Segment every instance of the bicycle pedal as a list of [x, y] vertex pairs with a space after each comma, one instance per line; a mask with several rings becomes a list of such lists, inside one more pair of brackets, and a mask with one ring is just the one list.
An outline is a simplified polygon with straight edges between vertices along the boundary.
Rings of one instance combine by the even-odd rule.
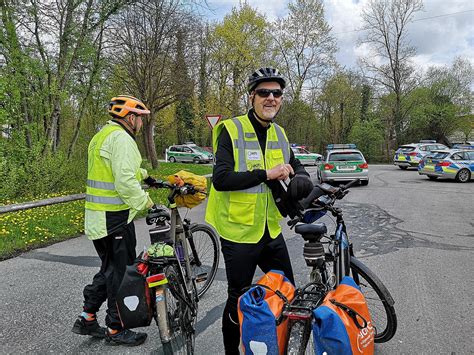
[[201, 273], [196, 276], [196, 283], [203, 282], [205, 282], [207, 280], [208, 276], [208, 274], [206, 273]]

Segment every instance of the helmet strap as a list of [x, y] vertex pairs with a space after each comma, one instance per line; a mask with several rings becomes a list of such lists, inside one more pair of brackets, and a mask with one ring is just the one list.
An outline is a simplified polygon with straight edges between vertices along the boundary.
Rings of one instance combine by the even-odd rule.
[[136, 129], [130, 125], [130, 122], [125, 118], [117, 119], [119, 118], [113, 118], [112, 121], [118, 124], [124, 128], [130, 136], [134, 139], [136, 138]]

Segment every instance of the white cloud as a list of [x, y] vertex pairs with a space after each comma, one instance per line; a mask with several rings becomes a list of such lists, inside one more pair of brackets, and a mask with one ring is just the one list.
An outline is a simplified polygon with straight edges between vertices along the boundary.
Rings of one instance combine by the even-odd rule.
[[[247, 2], [252, 8], [256, 8], [260, 14], [265, 15], [268, 20], [273, 20], [279, 17], [285, 16], [287, 9], [286, 9], [288, 1], [286, 0], [271, 0], [271, 2], [267, 0], [266, 1], [258, 0], [247, 0]], [[212, 19], [221, 20], [226, 14], [230, 12], [233, 7], [238, 7], [241, 1], [237, 0], [208, 0], [208, 5], [212, 11], [208, 17]]]
[[[424, 0], [424, 10], [415, 14], [414, 18], [424, 20], [412, 22], [408, 27], [408, 38], [411, 44], [416, 48], [417, 54], [413, 59], [415, 65], [425, 70], [430, 66], [449, 65], [458, 55], [467, 58], [474, 63], [474, 12], [467, 12], [429, 19], [425, 18], [470, 10], [474, 10], [474, 3], [469, 0], [454, 0], [450, 1], [440, 0]], [[356, 1], [334, 0], [326, 0], [325, 3], [328, 22], [332, 27], [339, 46], [339, 51], [337, 55], [338, 62], [349, 67], [356, 66], [358, 56], [368, 54], [368, 49], [362, 45], [357, 45], [357, 40], [363, 36], [364, 31], [352, 32], [361, 28], [362, 24], [361, 14], [363, 7], [367, 5], [367, 0]]]
[[[413, 62], [418, 66], [424, 69], [433, 65], [450, 65], [456, 56], [461, 56], [467, 58], [474, 64], [474, 12], [466, 12], [464, 13], [412, 22], [408, 28], [408, 38], [417, 51], [417, 55], [413, 58]], [[369, 0], [324, 0], [325, 16], [336, 38], [339, 49], [336, 57], [339, 63], [349, 68], [357, 67], [357, 57], [369, 51], [364, 45], [358, 45], [358, 39], [364, 34], [359, 30], [363, 24], [361, 17], [362, 10]], [[420, 19], [469, 10], [474, 10], [474, 2], [470, 0], [424, 0], [424, 11], [415, 14], [415, 19]], [[287, 12], [287, 6], [288, 0], [247, 0], [248, 4], [255, 8], [269, 20], [285, 16]], [[208, 5], [215, 11], [206, 15], [209, 19], [221, 20], [235, 6], [239, 6], [239, 0], [209, 0]]]

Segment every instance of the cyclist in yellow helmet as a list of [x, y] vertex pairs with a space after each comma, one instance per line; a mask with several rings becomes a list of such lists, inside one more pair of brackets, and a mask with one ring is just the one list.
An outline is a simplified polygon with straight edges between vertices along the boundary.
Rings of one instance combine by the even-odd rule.
[[[77, 334], [105, 338], [108, 344], [133, 346], [141, 344], [146, 340], [147, 334], [135, 332], [122, 328], [116, 305], [116, 295], [124, 275], [126, 266], [132, 264], [136, 257], [136, 239], [133, 219], [139, 210], [152, 207], [153, 203], [149, 196], [141, 187], [142, 180], [152, 187], [155, 181], [144, 169], [140, 168], [142, 159], [135, 140], [143, 124], [142, 117], [151, 113], [142, 101], [132, 96], [120, 95], [111, 99], [108, 110], [112, 118], [91, 140], [88, 150], [88, 171], [85, 208], [85, 234], [92, 241], [101, 261], [100, 271], [94, 276], [91, 284], [85, 286], [83, 310], [74, 324], [72, 331]], [[96, 313], [107, 299], [106, 329], [98, 325]]]

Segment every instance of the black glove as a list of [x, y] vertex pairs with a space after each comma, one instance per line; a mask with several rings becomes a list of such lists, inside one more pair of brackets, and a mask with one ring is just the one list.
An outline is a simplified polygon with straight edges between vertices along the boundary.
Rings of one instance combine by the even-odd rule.
[[160, 186], [160, 182], [153, 178], [154, 177], [148, 176], [147, 178], [143, 180], [148, 186], [153, 187], [158, 187]]
[[311, 191], [312, 191], [314, 186], [309, 177], [305, 175], [295, 175], [291, 180], [288, 187], [288, 193], [291, 200], [297, 201], [308, 196]]

